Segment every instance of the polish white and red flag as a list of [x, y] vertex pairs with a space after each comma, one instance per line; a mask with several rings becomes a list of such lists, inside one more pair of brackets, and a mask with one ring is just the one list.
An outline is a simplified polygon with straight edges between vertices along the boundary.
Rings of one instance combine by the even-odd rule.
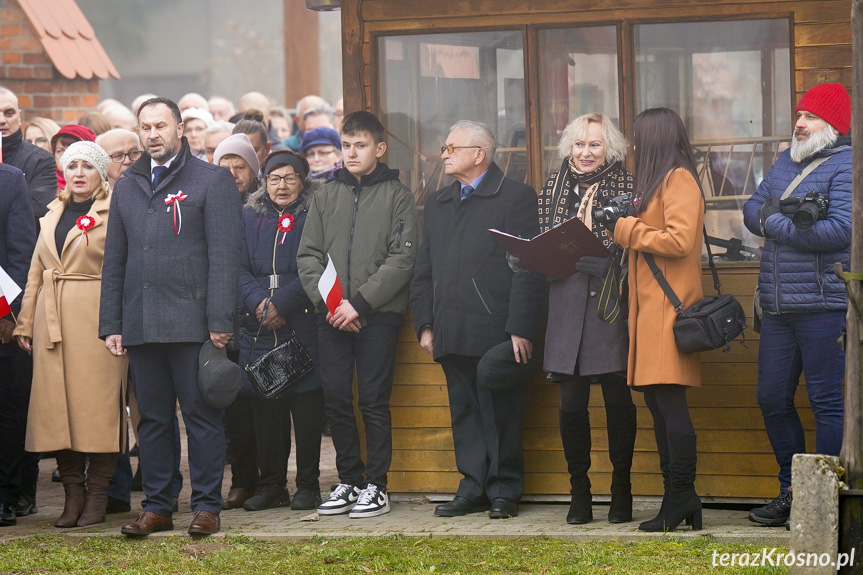
[[320, 293], [326, 304], [327, 308], [331, 314], [334, 314], [336, 309], [343, 299], [343, 290], [331, 257], [328, 253], [328, 263], [321, 276], [318, 283], [318, 288]]
[[22, 290], [0, 266], [0, 317], [4, 317], [11, 312], [11, 303], [15, 300]]

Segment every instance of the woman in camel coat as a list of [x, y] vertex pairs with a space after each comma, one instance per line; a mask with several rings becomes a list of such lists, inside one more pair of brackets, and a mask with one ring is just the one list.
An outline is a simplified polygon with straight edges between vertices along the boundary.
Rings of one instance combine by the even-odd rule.
[[643, 111], [634, 122], [634, 148], [636, 157], [635, 216], [619, 218], [614, 229], [614, 241], [629, 250], [629, 330], [628, 383], [636, 390], [645, 392], [645, 401], [653, 416], [656, 441], [665, 485], [665, 492], [659, 513], [653, 520], [640, 523], [639, 529], [645, 531], [671, 531], [686, 519], [696, 529], [701, 529], [701, 502], [694, 489], [696, 470], [696, 438], [686, 400], [686, 387], [700, 385], [700, 358], [698, 354], [682, 354], [676, 346], [673, 329], [677, 314], [650, 269], [645, 255], [650, 254], [677, 296], [687, 307], [702, 299], [701, 276], [701, 255], [704, 203], [686, 130], [679, 116], [670, 109], [659, 108]]
[[[66, 494], [64, 512], [55, 524], [60, 527], [84, 526], [104, 521], [107, 498], [106, 490], [125, 439], [125, 399], [126, 358], [112, 356], [97, 335], [102, 265], [110, 200], [110, 192], [106, 180], [109, 159], [103, 150], [93, 142], [77, 142], [68, 147], [61, 160], [67, 185], [41, 220], [41, 229], [32, 260], [16, 334], [19, 345], [34, 356], [34, 370], [25, 446], [31, 452], [57, 452], [58, 467]], [[89, 462], [86, 479], [84, 473], [86, 458]]]

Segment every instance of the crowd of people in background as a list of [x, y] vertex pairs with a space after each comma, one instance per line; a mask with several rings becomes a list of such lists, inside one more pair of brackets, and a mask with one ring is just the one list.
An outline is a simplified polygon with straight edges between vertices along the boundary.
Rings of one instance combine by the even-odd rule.
[[[315, 94], [303, 97], [291, 112], [253, 91], [237, 101], [188, 93], [176, 102], [147, 93], [127, 106], [110, 98], [70, 126], [23, 116], [15, 94], [0, 86], [0, 218], [0, 266], [24, 291], [0, 323], [0, 527], [35, 512], [39, 454], [53, 455], [66, 500], [57, 528], [101, 524], [109, 513], [131, 511], [131, 489], [144, 490], [143, 512], [121, 532], [134, 537], [171, 529], [182, 484], [178, 403], [186, 428], [193, 517], [188, 532], [204, 536], [220, 531], [222, 509], [261, 510], [282, 507], [361, 519], [390, 512], [387, 477], [392, 458], [390, 401], [399, 328], [410, 304], [419, 345], [441, 365], [446, 378], [457, 468], [462, 477], [453, 500], [434, 509], [443, 518], [488, 511], [490, 519], [516, 518], [524, 487], [521, 398], [532, 367], [546, 288], [549, 302], [542, 367], [561, 390], [560, 433], [572, 489], [567, 524], [592, 522], [590, 391], [598, 383], [605, 399], [609, 456], [613, 467], [608, 522], [633, 521], [631, 471], [637, 424], [631, 391], [640, 391], [651, 414], [665, 493], [657, 516], [638, 525], [642, 531], [674, 531], [682, 522], [701, 529], [701, 500], [695, 490], [697, 448], [685, 391], [700, 384], [700, 355], [681, 352], [674, 339], [675, 309], [657, 278], [658, 267], [686, 308], [700, 300], [705, 201], [685, 126], [677, 112], [663, 107], [643, 111], [634, 119], [634, 175], [623, 166], [628, 142], [607, 115], [586, 113], [565, 126], [558, 146], [561, 164], [539, 192], [506, 176], [494, 161], [497, 143], [488, 125], [467, 119], [453, 124], [440, 150], [445, 172], [454, 181], [428, 197], [420, 227], [414, 196], [385, 163], [385, 128], [373, 114], [359, 110], [345, 117], [341, 100], [333, 106]], [[832, 265], [850, 263], [850, 97], [840, 84], [822, 84], [808, 91], [797, 106], [794, 138], [743, 208], [747, 228], [766, 239], [759, 280], [762, 319], [757, 397], [779, 468], [780, 496], [750, 513], [750, 520], [775, 527], [787, 523], [792, 503], [790, 456], [806, 450], [793, 393], [805, 372], [820, 453], [838, 454], [842, 433], [844, 353], [837, 342], [844, 329], [847, 294]], [[276, 398], [262, 397], [244, 372], [239, 390], [225, 405], [215, 405], [198, 383], [202, 346], [222, 350], [238, 366], [247, 366], [295, 335], [312, 359], [313, 373]], [[609, 252], [606, 257], [582, 256], [566, 279], [544, 278], [487, 234], [490, 227], [520, 237], [531, 237], [577, 217]], [[339, 483], [323, 495], [319, 481], [322, 432], [331, 429]], [[126, 417], [130, 417], [140, 466], [132, 473]], [[292, 493], [287, 462], [293, 448], [297, 464]], [[222, 498], [225, 461], [231, 463], [231, 486]], [[320, 287], [328, 281], [341, 288], [333, 301]]]

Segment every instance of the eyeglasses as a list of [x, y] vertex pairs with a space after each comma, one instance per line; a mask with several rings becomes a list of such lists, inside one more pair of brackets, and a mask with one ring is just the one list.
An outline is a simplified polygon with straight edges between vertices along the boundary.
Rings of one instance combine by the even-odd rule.
[[40, 137], [32, 140], [26, 140], [30, 143], [37, 146], [41, 147], [47, 144], [50, 141], [46, 138], [44, 137]]
[[450, 144], [441, 147], [441, 153], [448, 152], [446, 153], [452, 154], [458, 149], [481, 149], [483, 146], [457, 146]]
[[280, 176], [275, 174], [267, 175], [267, 181], [268, 185], [274, 186], [278, 187], [283, 179], [287, 185], [292, 185], [297, 183], [300, 179], [297, 173], [292, 173], [284, 176]]
[[142, 151], [138, 150], [134, 150], [127, 153], [119, 153], [113, 154], [109, 156], [112, 162], [117, 163], [122, 163], [127, 156], [131, 162], [135, 162], [142, 155]]

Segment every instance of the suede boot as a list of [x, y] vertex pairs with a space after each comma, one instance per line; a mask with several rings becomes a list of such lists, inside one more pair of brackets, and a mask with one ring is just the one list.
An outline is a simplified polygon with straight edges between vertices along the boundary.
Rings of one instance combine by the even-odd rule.
[[695, 491], [694, 485], [697, 463], [696, 435], [667, 435], [667, 441], [669, 461], [667, 490], [659, 513], [654, 519], [639, 524], [639, 531], [660, 532], [672, 531], [684, 521], [692, 526], [692, 530], [700, 530], [702, 526], [702, 503]]
[[587, 409], [574, 411], [560, 410], [559, 415], [560, 432], [571, 483], [571, 504], [566, 518], [567, 524], [584, 524], [592, 521], [592, 496], [590, 490], [591, 486], [588, 473], [591, 463], [590, 455], [591, 443], [589, 413]]
[[65, 493], [64, 509], [61, 515], [55, 522], [55, 527], [66, 528], [76, 527], [83, 510], [86, 496], [84, 471], [85, 463], [85, 457], [83, 453], [67, 450], [58, 451], [56, 456], [58, 468]]
[[624, 523], [632, 520], [632, 508], [631, 471], [637, 426], [635, 405], [631, 404], [624, 406], [613, 406], [615, 413], [611, 414], [607, 413], [608, 427], [609, 457], [613, 467], [611, 490], [611, 502], [608, 514], [608, 522], [613, 523]]
[[119, 453], [88, 453], [89, 463], [86, 476], [87, 493], [83, 511], [77, 523], [78, 526], [88, 526], [104, 522], [108, 502], [107, 489], [114, 472]]

